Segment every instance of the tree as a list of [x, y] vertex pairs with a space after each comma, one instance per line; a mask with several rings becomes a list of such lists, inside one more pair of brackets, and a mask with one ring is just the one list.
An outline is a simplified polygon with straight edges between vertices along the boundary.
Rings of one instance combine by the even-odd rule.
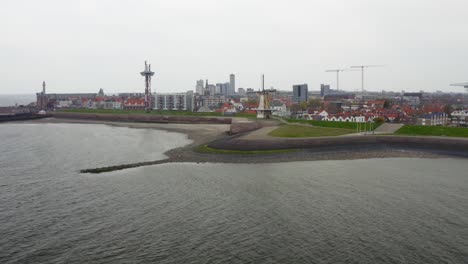
[[390, 106], [390, 102], [387, 100], [385, 100], [383, 106], [383, 108], [388, 109]]
[[450, 117], [451, 117], [451, 113], [453, 112], [453, 109], [451, 105], [450, 104], [446, 104], [448, 105], [445, 105], [443, 109], [446, 114]]
[[375, 117], [373, 121], [378, 124], [380, 123], [384, 123], [384, 118], [380, 117]]
[[313, 109], [315, 110], [319, 110], [323, 109], [323, 102], [319, 99], [310, 99], [307, 103], [307, 105], [308, 107]]
[[292, 104], [290, 107], [290, 110], [293, 112], [297, 112], [301, 110], [301, 106], [299, 104], [295, 103], [296, 104]]

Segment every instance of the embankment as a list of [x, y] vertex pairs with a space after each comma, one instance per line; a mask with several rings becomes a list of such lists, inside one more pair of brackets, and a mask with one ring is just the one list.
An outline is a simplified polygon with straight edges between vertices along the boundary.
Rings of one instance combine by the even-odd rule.
[[447, 152], [456, 152], [468, 155], [468, 139], [459, 138], [437, 137], [398, 136], [384, 135], [370, 135], [366, 136], [332, 137], [293, 139], [274, 138], [274, 140], [268, 139], [247, 140], [239, 138], [235, 138], [228, 140], [219, 140], [209, 143], [208, 147], [219, 149], [232, 150], [241, 150], [245, 151], [254, 150], [300, 149], [310, 149], [308, 150], [318, 149], [323, 150], [327, 148], [347, 148], [350, 150], [357, 147], [366, 146], [371, 146], [394, 147], [403, 149], [406, 148], [426, 150], [439, 150]]
[[30, 113], [26, 114], [22, 114], [4, 115], [0, 115], [0, 122], [4, 122], [21, 121], [31, 120], [40, 119], [44, 118], [51, 117], [50, 115], [29, 114]]

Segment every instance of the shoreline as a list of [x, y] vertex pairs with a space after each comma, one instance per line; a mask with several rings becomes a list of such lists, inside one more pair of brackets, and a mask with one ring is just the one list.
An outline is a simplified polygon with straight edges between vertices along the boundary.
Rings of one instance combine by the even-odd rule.
[[[303, 139], [289, 139], [277, 138], [265, 140], [242, 140], [241, 138], [251, 132], [242, 133], [232, 136], [228, 135], [229, 125], [215, 124], [169, 124], [147, 123], [115, 122], [111, 121], [47, 118], [43, 119], [25, 121], [20, 123], [33, 124], [55, 123], [96, 124], [133, 128], [154, 129], [185, 134], [193, 142], [185, 146], [169, 150], [164, 153], [169, 158], [161, 160], [118, 165], [114, 166], [81, 170], [82, 173], [99, 173], [136, 167], [179, 162], [202, 163], [220, 163], [249, 164], [328, 160], [349, 160], [379, 158], [464, 158], [468, 158], [468, 151], [456, 152], [445, 149], [429, 148], [418, 148], [411, 146], [372, 143], [371, 137], [359, 137], [365, 139], [363, 143], [356, 142], [356, 138], [341, 138], [335, 137]], [[286, 148], [286, 142], [293, 143], [297, 150], [282, 153], [242, 154], [205, 153], [197, 151], [199, 146], [206, 145], [211, 147], [228, 146], [228, 149], [233, 149], [233, 146], [241, 149], [246, 146], [247, 150], [257, 146], [268, 146], [259, 148], [260, 150], [275, 149], [270, 146], [281, 141], [281, 147], [276, 149], [293, 149], [293, 147]], [[341, 143], [344, 139], [354, 144], [334, 145], [329, 143], [337, 140]], [[312, 148], [303, 142], [321, 142]]]

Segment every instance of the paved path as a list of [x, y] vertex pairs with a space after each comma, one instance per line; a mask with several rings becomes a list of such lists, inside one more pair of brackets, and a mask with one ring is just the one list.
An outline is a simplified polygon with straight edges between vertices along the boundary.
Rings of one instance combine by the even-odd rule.
[[375, 130], [376, 133], [393, 133], [395, 132], [403, 126], [403, 124], [397, 124], [385, 123], [383, 124], [377, 128]]
[[250, 140], [266, 139], [270, 139], [274, 140], [275, 138], [268, 135], [270, 132], [278, 128], [280, 126], [269, 126], [267, 127], [263, 127], [247, 134], [247, 135], [241, 137], [241, 139]]

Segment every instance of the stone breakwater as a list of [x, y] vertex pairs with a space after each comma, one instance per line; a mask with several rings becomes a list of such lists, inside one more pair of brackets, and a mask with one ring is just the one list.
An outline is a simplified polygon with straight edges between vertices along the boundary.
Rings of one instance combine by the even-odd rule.
[[158, 123], [172, 123], [211, 124], [231, 124], [232, 120], [231, 118], [217, 117], [181, 116], [162, 115], [150, 114], [106, 114], [84, 113], [60, 112], [53, 112], [49, 114], [56, 118], [72, 119], [89, 120], [96, 120], [118, 122], [135, 122]]

